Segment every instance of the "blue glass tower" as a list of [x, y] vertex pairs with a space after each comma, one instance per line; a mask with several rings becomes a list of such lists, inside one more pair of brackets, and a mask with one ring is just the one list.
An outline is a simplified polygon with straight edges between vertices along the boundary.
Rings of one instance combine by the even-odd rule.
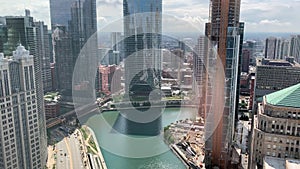
[[[126, 134], [143, 135], [156, 135], [160, 133], [161, 127], [161, 116], [160, 118], [161, 108], [153, 108], [152, 104], [160, 104], [161, 72], [161, 43], [162, 21], [162, 0], [123, 0], [124, 30], [125, 80], [125, 94], [124, 101], [128, 104], [134, 107], [135, 110], [122, 110], [122, 116], [119, 116], [117, 123], [115, 124], [115, 128], [119, 131]], [[137, 109], [141, 105], [147, 105], [147, 109]], [[157, 103], [152, 103], [154, 99]]]

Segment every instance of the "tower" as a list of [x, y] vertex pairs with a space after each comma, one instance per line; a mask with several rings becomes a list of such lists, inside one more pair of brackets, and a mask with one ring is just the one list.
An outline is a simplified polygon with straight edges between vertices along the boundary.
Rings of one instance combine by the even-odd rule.
[[[125, 95], [124, 100], [129, 102], [133, 105], [147, 103], [151, 102], [150, 94], [154, 94], [156, 102], [160, 104], [161, 97], [159, 91], [161, 87], [161, 43], [162, 21], [162, 0], [124, 0], [123, 3], [124, 27], [124, 34], [125, 84]], [[126, 134], [143, 135], [156, 135], [160, 134], [161, 126], [161, 116], [160, 118], [161, 108], [152, 108], [148, 110], [138, 110], [132, 117], [140, 117], [138, 122], [128, 118], [127, 117], [126, 122], [127, 131], [124, 131], [124, 126], [120, 126], [121, 122], [124, 121], [124, 117], [120, 115], [116, 123], [115, 128], [121, 132]], [[149, 121], [149, 118], [155, 117], [159, 113], [158, 117]], [[124, 114], [130, 114], [130, 112], [123, 111]], [[146, 113], [142, 113], [142, 111], [150, 111]]]
[[25, 49], [27, 49], [33, 57], [34, 65], [34, 75], [37, 104], [38, 118], [39, 125], [40, 129], [40, 143], [41, 157], [42, 166], [44, 166], [47, 158], [47, 145], [46, 124], [44, 107], [44, 103], [43, 94], [44, 94], [43, 83], [47, 81], [46, 78], [42, 78], [42, 74], [46, 74], [51, 68], [43, 61], [49, 59], [47, 48], [47, 43], [43, 43], [48, 39], [44, 37], [46, 30], [46, 25], [43, 24], [43, 22], [33, 22], [33, 18], [28, 14], [30, 14], [29, 10], [26, 10], [26, 16], [13, 16], [5, 17], [7, 30], [7, 42], [3, 46], [3, 53], [7, 56], [12, 55], [15, 48], [20, 44], [24, 45]]
[[[56, 89], [60, 90], [64, 99], [70, 101], [72, 100], [72, 80], [74, 68], [79, 54], [84, 45], [88, 42], [94, 45], [90, 52], [94, 55], [97, 55], [97, 35], [93, 35], [97, 32], [96, 7], [96, 0], [50, 0], [50, 4], [51, 22], [53, 37], [53, 51], [55, 66], [55, 71], [57, 82]], [[62, 38], [58, 38], [59, 35]]]
[[[205, 102], [206, 106], [204, 113], [206, 117], [210, 116], [212, 118], [206, 118], [206, 129], [205, 136], [206, 142], [205, 146], [206, 156], [206, 166], [210, 167], [217, 166], [221, 168], [228, 168], [229, 165], [231, 148], [234, 130], [236, 102], [236, 95], [238, 88], [239, 57], [240, 53], [239, 51], [240, 45], [240, 25], [239, 21], [240, 9], [240, 0], [210, 0], [210, 22], [206, 24], [206, 29], [205, 33], [209, 40], [210, 40], [209, 45], [217, 51], [218, 56], [216, 59], [213, 54], [208, 54], [206, 61], [208, 75], [206, 77], [206, 82], [205, 86], [206, 94]], [[220, 73], [224, 72], [224, 77]], [[214, 102], [211, 101], [215, 98]]]
[[46, 139], [43, 135], [45, 127], [43, 123], [41, 123], [40, 119], [42, 115], [39, 110], [39, 106], [37, 88], [34, 64], [34, 57], [21, 45], [13, 52], [13, 56], [4, 58], [4, 55], [0, 53], [0, 94], [1, 118], [0, 146], [0, 168], [23, 168], [27, 169], [34, 168], [43, 168], [45, 165], [45, 159], [47, 156], [47, 150], [44, 144]]

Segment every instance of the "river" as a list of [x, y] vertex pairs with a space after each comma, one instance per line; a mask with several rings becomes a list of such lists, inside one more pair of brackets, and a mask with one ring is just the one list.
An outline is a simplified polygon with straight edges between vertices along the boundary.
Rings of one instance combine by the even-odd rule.
[[[86, 120], [86, 124], [93, 130], [96, 136], [106, 163], [108, 169], [184, 169], [186, 168], [180, 159], [176, 157], [173, 153], [163, 141], [162, 136], [153, 137], [139, 136], [129, 136], [121, 134], [113, 130], [112, 127], [117, 118], [119, 114], [118, 111], [108, 111], [101, 114], [97, 114], [93, 115]], [[195, 119], [196, 115], [196, 109], [192, 108], [166, 108], [162, 114], [162, 123], [163, 127], [167, 126], [177, 121], [187, 119]]]

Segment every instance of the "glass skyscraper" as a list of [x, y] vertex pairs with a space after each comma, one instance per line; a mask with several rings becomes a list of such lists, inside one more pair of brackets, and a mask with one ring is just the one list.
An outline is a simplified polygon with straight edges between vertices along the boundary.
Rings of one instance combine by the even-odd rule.
[[205, 144], [206, 158], [205, 162], [207, 167], [217, 166], [221, 168], [232, 168], [230, 165], [231, 147], [233, 138], [235, 118], [237, 93], [238, 89], [239, 56], [240, 42], [240, 35], [242, 27], [239, 22], [240, 8], [240, 0], [228, 0], [224, 1], [218, 0], [210, 0], [210, 22], [206, 24], [206, 35], [209, 39], [211, 48], [214, 48], [218, 55], [218, 58], [213, 55], [208, 55], [206, 61], [207, 61], [209, 76], [207, 76], [205, 90], [207, 90], [206, 101], [205, 100], [206, 106], [204, 113], [206, 117], [205, 126], [205, 136], [206, 142]]
[[[124, 59], [125, 65], [125, 94], [124, 101], [128, 101], [135, 107], [140, 104], [145, 104], [149, 105], [154, 104], [153, 100], [160, 102], [161, 74], [161, 43], [162, 21], [162, 0], [123, 0], [124, 30]], [[159, 116], [161, 109], [151, 108], [147, 110], [139, 110], [132, 113], [135, 110], [122, 111], [123, 115], [127, 117], [125, 134], [150, 135], [156, 135], [160, 133], [161, 127], [161, 117]], [[116, 126], [117, 130], [119, 129], [123, 130], [124, 127], [120, 126], [117, 121]], [[132, 116], [128, 118], [127, 114], [133, 114]], [[119, 116], [119, 121], [124, 121], [120, 119], [124, 116]], [[144, 111], [150, 111], [143, 114]]]
[[57, 85], [54, 87], [59, 90], [65, 100], [72, 100], [72, 77], [75, 65], [79, 54], [84, 45], [89, 41], [95, 46], [91, 52], [92, 54], [97, 55], [97, 38], [96, 34], [92, 40], [89, 40], [92, 36], [97, 31], [97, 27], [96, 0], [50, 0], [51, 23], [52, 27], [53, 38], [54, 58], [56, 75]]

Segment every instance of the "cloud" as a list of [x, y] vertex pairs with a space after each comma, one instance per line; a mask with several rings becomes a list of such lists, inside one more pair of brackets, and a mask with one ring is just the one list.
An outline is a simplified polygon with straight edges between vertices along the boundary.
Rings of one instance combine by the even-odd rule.
[[276, 20], [272, 20], [264, 19], [266, 20], [262, 20], [258, 23], [264, 25], [268, 25], [283, 26], [287, 26], [292, 24], [289, 22], [280, 22], [279, 20], [275, 19]]
[[121, 0], [97, 0], [97, 4], [100, 5], [108, 5], [119, 6], [123, 4], [123, 1]]
[[[260, 26], [268, 27], [269, 31], [288, 31], [299, 32], [298, 28], [300, 27], [300, 17], [299, 13], [300, 5], [300, 0], [241, 0], [241, 21], [246, 22], [247, 31], [252, 32], [259, 32], [263, 30]], [[172, 15], [197, 25], [202, 22], [208, 20], [209, 10], [209, 0], [163, 0], [163, 14]], [[0, 16], [15, 15], [15, 16], [24, 15], [24, 9], [31, 9], [31, 15], [37, 20], [41, 20], [50, 26], [50, 19], [49, 0], [31, 0], [29, 1], [19, 0], [5, 1], [1, 2], [0, 12]], [[116, 20], [122, 18], [122, 4], [123, 0], [97, 0], [97, 10], [99, 25], [103, 26], [108, 23]]]

